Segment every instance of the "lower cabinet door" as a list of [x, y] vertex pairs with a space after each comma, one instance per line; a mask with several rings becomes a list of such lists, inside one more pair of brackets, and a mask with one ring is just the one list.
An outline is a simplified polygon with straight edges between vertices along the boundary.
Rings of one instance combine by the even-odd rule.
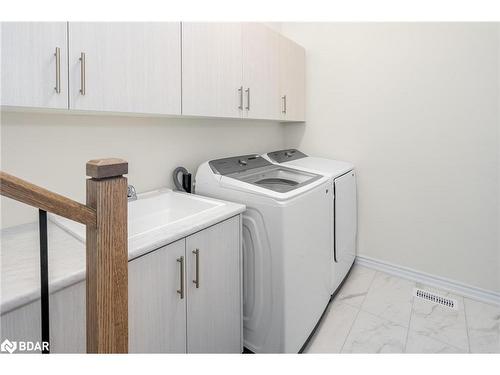
[[185, 266], [185, 238], [164, 247], [135, 259], [129, 262], [129, 273], [128, 277], [129, 293], [129, 353], [184, 353], [186, 349], [186, 292], [182, 291], [185, 279], [181, 283], [181, 277], [185, 275], [181, 268]]
[[186, 238], [187, 278], [187, 349], [188, 353], [208, 353], [212, 352], [227, 353], [241, 353], [242, 343], [241, 266], [240, 243], [239, 233], [240, 229], [239, 215], [199, 232]]

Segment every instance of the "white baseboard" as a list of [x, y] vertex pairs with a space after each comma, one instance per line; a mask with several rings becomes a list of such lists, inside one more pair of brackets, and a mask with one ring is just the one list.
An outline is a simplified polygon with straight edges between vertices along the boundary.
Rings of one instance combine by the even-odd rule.
[[473, 299], [492, 304], [500, 305], [500, 293], [483, 289], [469, 285], [453, 280], [429, 274], [409, 268], [392, 264], [387, 262], [378, 260], [364, 256], [357, 256], [355, 262], [359, 265], [374, 269], [393, 275], [452, 292]]

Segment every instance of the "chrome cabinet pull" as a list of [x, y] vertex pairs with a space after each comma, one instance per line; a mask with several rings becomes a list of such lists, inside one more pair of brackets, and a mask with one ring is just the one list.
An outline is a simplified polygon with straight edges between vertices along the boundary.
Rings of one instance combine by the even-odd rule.
[[193, 282], [196, 286], [196, 288], [199, 288], [199, 250], [198, 248], [191, 253], [195, 254], [195, 278], [193, 281]]
[[285, 94], [283, 97], [282, 95], [283, 104], [283, 108], [282, 113], [285, 114], [287, 113], [287, 97]]
[[56, 93], [59, 94], [61, 93], [61, 85], [60, 78], [61, 80], [60, 71], [60, 48], [56, 46], [54, 55], [56, 60], [56, 83], [55, 88], [54, 88]]
[[248, 110], [250, 110], [250, 88], [248, 88], [244, 91], [247, 93], [247, 105], [245, 109]]
[[176, 259], [180, 266], [180, 289], [177, 290], [177, 292], [180, 296], [180, 300], [184, 298], [184, 257], [182, 256]]
[[81, 95], [85, 95], [86, 93], [86, 57], [84, 52], [81, 52], [81, 56], [80, 56], [79, 60], [81, 63], [81, 86], [80, 91]]
[[337, 219], [336, 214], [337, 209], [336, 208], [336, 186], [334, 181], [333, 186], [333, 196], [334, 194], [333, 201], [333, 214], [334, 218], [333, 227], [333, 237], [334, 235], [333, 244], [333, 248], [334, 262], [338, 264], [337, 257], [337, 249], [336, 242], [337, 238], [336, 227], [336, 223]]
[[242, 110], [243, 108], [243, 86], [240, 86], [239, 90], [238, 88], [239, 96], [239, 104], [238, 109]]

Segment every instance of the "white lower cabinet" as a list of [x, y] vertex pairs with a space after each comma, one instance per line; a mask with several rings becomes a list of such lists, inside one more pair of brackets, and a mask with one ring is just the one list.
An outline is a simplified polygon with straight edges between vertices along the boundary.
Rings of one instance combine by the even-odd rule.
[[[242, 353], [242, 260], [240, 238], [240, 214], [130, 261], [128, 277], [129, 295], [128, 307], [129, 319], [129, 353]], [[50, 297], [50, 348], [52, 353], [82, 353], [86, 352], [85, 280], [53, 293]], [[40, 299], [0, 315], [0, 343], [6, 338], [17, 341], [40, 341]], [[195, 250], [198, 250], [198, 265], [196, 261]]]
[[207, 353], [211, 352], [228, 353], [241, 353], [242, 349], [241, 260], [240, 231], [240, 216], [235, 216], [178, 241], [135, 259], [129, 263], [129, 351], [145, 353]]
[[[50, 353], [86, 353], [86, 329], [85, 280], [77, 283], [51, 294], [49, 302], [50, 310], [49, 318], [50, 336]], [[40, 299], [19, 307], [14, 310], [4, 313], [0, 317], [0, 343], [6, 339], [13, 341], [22, 341], [41, 342], [41, 330]]]
[[187, 352], [192, 353], [241, 353], [242, 348], [241, 261], [239, 232], [240, 228], [239, 217], [235, 217], [199, 232], [186, 239], [187, 275]]
[[186, 349], [186, 299], [177, 292], [180, 288], [180, 278], [184, 273], [180, 268], [183, 264], [185, 253], [185, 238], [135, 259], [129, 263], [129, 353], [183, 353]]

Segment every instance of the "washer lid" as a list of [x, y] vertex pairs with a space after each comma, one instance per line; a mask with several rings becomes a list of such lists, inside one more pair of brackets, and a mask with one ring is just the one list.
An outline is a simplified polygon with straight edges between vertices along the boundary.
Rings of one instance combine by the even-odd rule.
[[284, 193], [301, 188], [321, 178], [322, 176], [314, 173], [302, 171], [271, 164], [272, 165], [261, 168], [257, 168], [241, 173], [235, 173], [226, 176], [244, 182], [270, 190], [277, 192]]
[[303, 171], [274, 164], [259, 155], [251, 154], [209, 161], [209, 165], [214, 173], [228, 178], [246, 183], [263, 189], [281, 193], [287, 193], [301, 188], [322, 178], [322, 175], [306, 171]]
[[283, 150], [271, 152], [263, 155], [275, 164], [284, 165], [291, 168], [309, 171], [309, 172], [316, 173], [335, 178], [349, 171], [354, 169], [354, 165], [352, 163], [336, 160], [309, 156], [295, 149], [290, 149], [286, 150]]
[[291, 161], [285, 164], [287, 167], [296, 168], [309, 171], [314, 173], [318, 173], [323, 174], [330, 177], [337, 177], [354, 169], [354, 165], [348, 162], [322, 158], [316, 157], [307, 157], [305, 158], [299, 159]]

